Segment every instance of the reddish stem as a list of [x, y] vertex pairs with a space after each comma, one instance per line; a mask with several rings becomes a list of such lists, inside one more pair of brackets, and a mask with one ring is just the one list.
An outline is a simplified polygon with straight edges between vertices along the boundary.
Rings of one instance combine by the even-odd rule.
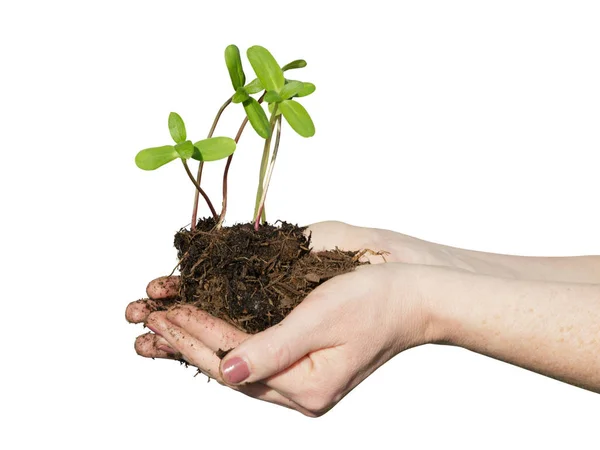
[[[194, 231], [196, 226], [197, 220], [198, 207], [199, 199], [199, 192], [196, 188], [194, 198], [194, 202], [192, 218], [191, 227], [191, 231]], [[197, 178], [196, 178], [198, 186], [200, 186], [201, 181], [204, 162], [203, 161], [199, 163]]]
[[201, 194], [206, 201], [210, 209], [214, 219], [216, 221], [218, 220], [218, 216], [215, 209], [206, 193], [197, 183], [192, 174], [186, 161], [186, 160], [182, 159], [183, 164], [187, 174], [199, 193]]
[[[228, 158], [226, 164], [223, 177], [223, 191], [222, 210], [219, 219], [217, 227], [221, 226], [224, 220], [227, 208], [228, 188], [228, 174], [231, 163], [233, 157], [232, 153]], [[248, 123], [248, 117], [245, 117], [240, 127], [234, 140], [237, 145], [239, 141], [247, 123]]]
[[[227, 208], [228, 188], [228, 174], [231, 163], [233, 156], [233, 154], [228, 157], [224, 172], [223, 179], [223, 192], [222, 209], [217, 226], [220, 227], [224, 221], [225, 216]], [[248, 117], [246, 116], [243, 121], [236, 135], [234, 141], [238, 144], [246, 125], [248, 122]], [[266, 94], [266, 90], [257, 101], [260, 105], [263, 101]]]
[[264, 202], [260, 207], [258, 211], [258, 213], [254, 226], [255, 231], [259, 231], [260, 224], [260, 220], [262, 215], [262, 213], [264, 206]]
[[[210, 208], [216, 221], [217, 219], [216, 212], [212, 206], [212, 204], [204, 191], [201, 191], [200, 186], [201, 179], [204, 162], [200, 162], [196, 179], [197, 188], [195, 192], [191, 227], [191, 231], [195, 230], [197, 218], [199, 195], [201, 192]], [[219, 120], [221, 116], [224, 111], [232, 102], [232, 97], [230, 97], [220, 108], [214, 120], [210, 130], [207, 138], [211, 138], [213, 135]]]

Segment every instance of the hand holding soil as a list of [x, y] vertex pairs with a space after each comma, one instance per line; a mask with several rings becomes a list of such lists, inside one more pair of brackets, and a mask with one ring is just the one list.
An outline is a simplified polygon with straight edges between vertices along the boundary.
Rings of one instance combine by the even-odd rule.
[[598, 257], [550, 258], [531, 258], [476, 252], [434, 244], [389, 231], [355, 227], [337, 222], [324, 222], [308, 227], [313, 236], [313, 251], [326, 249], [388, 248], [386, 256], [365, 253], [372, 263], [321, 284], [279, 324], [253, 336], [192, 306], [173, 303], [179, 288], [179, 277], [165, 277], [152, 281], [147, 289], [150, 299], [130, 303], [126, 313], [129, 322], [145, 322], [152, 331], [136, 339], [136, 352], [145, 357], [184, 360], [217, 381], [250, 396], [295, 409], [308, 416], [319, 416], [327, 411], [376, 369], [403, 350], [427, 343], [444, 343], [460, 346], [598, 392], [600, 388], [600, 360], [596, 343], [600, 333], [600, 265]]
[[[159, 302], [177, 295], [179, 277], [157, 279], [148, 286], [148, 294], [153, 300], [133, 302], [127, 309], [127, 318], [133, 322], [144, 322], [153, 332], [139, 337], [136, 343], [137, 353], [149, 357], [183, 359], [213, 378], [251, 396], [296, 409], [308, 415], [321, 415], [378, 367], [400, 351], [426, 342], [427, 322], [421, 299], [405, 285], [401, 298], [394, 296], [390, 287], [407, 266], [396, 264], [374, 264], [385, 261], [382, 256], [366, 253], [374, 265], [329, 280], [316, 289], [279, 324], [253, 337], [222, 320], [213, 317], [202, 310], [186, 305], [172, 307], [168, 312], [151, 312]], [[310, 227], [315, 249], [322, 250], [338, 247], [344, 249], [365, 248], [378, 243], [378, 232], [337, 222], [326, 222]], [[220, 351], [235, 348], [225, 359], [221, 369]], [[251, 361], [250, 367], [244, 369], [240, 359], [241, 354], [244, 361]], [[385, 256], [390, 262], [399, 259], [393, 253]], [[407, 276], [406, 283], [414, 278]]]

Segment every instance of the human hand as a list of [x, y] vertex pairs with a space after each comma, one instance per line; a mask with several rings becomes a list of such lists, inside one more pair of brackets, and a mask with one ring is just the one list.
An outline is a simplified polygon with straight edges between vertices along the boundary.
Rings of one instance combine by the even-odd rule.
[[[404, 350], [437, 339], [432, 323], [428, 301], [421, 294], [421, 267], [395, 263], [361, 267], [355, 271], [332, 279], [317, 288], [279, 324], [255, 335], [248, 335], [229, 324], [189, 305], [175, 306], [167, 312], [157, 312], [149, 314], [146, 324], [153, 332], [156, 351], [144, 356], [165, 357], [182, 358], [212, 378], [250, 396], [295, 409], [309, 416], [318, 416], [328, 411], [352, 389], [393, 356]], [[221, 360], [215, 352], [235, 348]]]
[[[362, 259], [372, 264], [402, 260], [403, 252], [396, 249], [391, 250], [391, 243], [381, 237], [378, 230], [353, 226], [340, 222], [328, 221], [311, 225], [306, 232], [311, 234], [312, 240], [312, 247], [314, 251], [327, 250], [337, 247], [344, 250], [370, 249], [374, 252], [367, 252]], [[161, 277], [151, 282], [146, 289], [149, 298], [135, 301], [129, 304], [126, 310], [126, 319], [132, 323], [145, 323], [149, 314], [157, 310], [165, 310], [172, 305], [177, 295], [178, 277]], [[174, 355], [163, 350], [168, 347], [166, 341], [153, 333], [147, 333], [137, 338], [135, 344], [136, 352], [142, 356], [156, 358], [180, 359], [180, 355]], [[380, 255], [375, 254], [381, 250], [386, 251]], [[390, 248], [390, 250], [385, 250], [382, 245]]]
[[[251, 337], [224, 322], [211, 317], [204, 312], [191, 307], [179, 307], [167, 314], [174, 322], [169, 321], [165, 312], [150, 314], [159, 307], [164, 310], [177, 294], [178, 277], [158, 279], [150, 283], [147, 290], [150, 299], [133, 302], [128, 306], [126, 314], [128, 321], [136, 323], [145, 323], [156, 332], [143, 334], [135, 342], [136, 351], [143, 356], [155, 358], [185, 359], [205, 373], [221, 382], [226, 382], [219, 370], [220, 361], [213, 352], [234, 348]], [[308, 415], [317, 415], [335, 403], [352, 388], [398, 351], [417, 342], [404, 339], [404, 344], [391, 345], [391, 330], [385, 336], [380, 332], [376, 343], [371, 336], [373, 328], [380, 329], [375, 317], [369, 324], [363, 323], [363, 336], [357, 341], [348, 341], [345, 349], [353, 348], [357, 355], [366, 355], [364, 350], [351, 346], [371, 342], [371, 349], [385, 352], [377, 355], [377, 360], [366, 360], [349, 367], [345, 372], [330, 368], [341, 376], [351, 377], [343, 382], [330, 374], [325, 374], [331, 384], [327, 393], [289, 392], [299, 385], [299, 374], [308, 375], [306, 365], [312, 360], [306, 356], [307, 362], [300, 364], [286, 377], [275, 376], [264, 383], [250, 383], [235, 388], [250, 395], [297, 409]], [[321, 286], [303, 304], [319, 303], [315, 298], [326, 296], [339, 297], [343, 316], [329, 318], [340, 322], [340, 333], [354, 330], [354, 338], [359, 327], [357, 322], [363, 314], [358, 307], [367, 305], [373, 313], [379, 313], [389, 318], [385, 312], [388, 308], [375, 302], [363, 302], [371, 294], [390, 307], [389, 280], [384, 279], [391, 270], [378, 270], [379, 277], [357, 272], [349, 278], [338, 277]], [[404, 251], [403, 247], [382, 235], [383, 230], [356, 227], [338, 222], [323, 222], [310, 226], [313, 250], [319, 251], [336, 247], [349, 250], [369, 248], [374, 252], [363, 256], [373, 264], [398, 261], [415, 261], [416, 252]], [[166, 329], [178, 336], [189, 334], [187, 342], [196, 342], [196, 355], [173, 344], [173, 335], [165, 334]], [[322, 316], [322, 323], [330, 313], [312, 308], [301, 315], [298, 323], [319, 323], [311, 316]], [[338, 354], [340, 350], [315, 347], [315, 358], [331, 358], [330, 353]], [[348, 306], [342, 305], [346, 291], [351, 292], [355, 307], [348, 299]], [[379, 279], [379, 285], [364, 289], [369, 283], [377, 283]], [[337, 284], [340, 280], [344, 282], [336, 295]], [[341, 354], [342, 359], [355, 357]], [[383, 255], [374, 254], [381, 250], [386, 251]], [[360, 270], [373, 271], [368, 266]], [[335, 303], [328, 299], [327, 304], [331, 306]], [[202, 347], [202, 357], [197, 354]], [[225, 362], [233, 358], [229, 354]], [[309, 391], [311, 386], [303, 382]], [[349, 361], [342, 361], [346, 365], [350, 365]], [[253, 373], [255, 379], [261, 375]], [[323, 341], [324, 348], [328, 341]]]

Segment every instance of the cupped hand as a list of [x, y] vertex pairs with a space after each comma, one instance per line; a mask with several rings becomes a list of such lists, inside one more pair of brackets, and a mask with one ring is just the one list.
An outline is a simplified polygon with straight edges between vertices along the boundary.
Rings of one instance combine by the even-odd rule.
[[[155, 334], [155, 341], [166, 342], [168, 347], [159, 346], [158, 350], [185, 360], [219, 382], [253, 397], [295, 409], [309, 416], [318, 416], [328, 411], [352, 389], [383, 364], [400, 351], [435, 340], [427, 300], [421, 295], [419, 266], [395, 263], [362, 267], [354, 272], [333, 278], [317, 288], [279, 324], [255, 335], [248, 335], [229, 324], [189, 305], [175, 306], [167, 312], [154, 312], [148, 316], [146, 324]], [[232, 350], [221, 360], [217, 355], [220, 350]]]
[[[281, 323], [261, 333], [251, 336], [226, 323], [190, 306], [175, 306], [167, 312], [154, 312], [159, 305], [164, 310], [177, 294], [178, 277], [160, 278], [150, 283], [147, 290], [150, 299], [134, 302], [128, 306], [126, 315], [129, 322], [144, 323], [153, 331], [136, 339], [136, 351], [144, 357], [184, 359], [212, 378], [248, 395], [295, 409], [309, 416], [318, 416], [327, 411], [354, 387], [380, 366], [400, 351], [430, 341], [431, 337], [426, 300], [420, 294], [418, 284], [419, 267], [405, 264], [376, 264], [381, 262], [442, 263], [424, 248], [418, 250], [419, 241], [409, 238], [403, 243], [397, 234], [374, 229], [355, 227], [338, 222], [323, 222], [311, 226], [313, 251], [337, 248], [348, 250], [369, 249], [363, 256], [375, 265], [362, 267], [355, 272], [334, 278], [317, 288]], [[234, 348], [221, 362], [217, 352]]]

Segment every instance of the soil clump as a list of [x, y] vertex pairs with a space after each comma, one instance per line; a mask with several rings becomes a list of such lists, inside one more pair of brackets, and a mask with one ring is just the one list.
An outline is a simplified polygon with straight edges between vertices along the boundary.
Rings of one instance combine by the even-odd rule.
[[362, 263], [358, 261], [357, 252], [335, 250], [320, 252], [310, 252], [311, 237], [305, 235], [305, 229], [282, 221], [280, 226], [265, 224], [255, 231], [252, 224], [247, 223], [216, 229], [213, 218], [200, 220], [194, 232], [183, 228], [176, 234], [174, 243], [178, 253], [181, 280], [178, 302], [192, 304], [248, 333], [256, 333], [278, 323], [313, 290], [320, 284], [333, 277], [353, 270]]

